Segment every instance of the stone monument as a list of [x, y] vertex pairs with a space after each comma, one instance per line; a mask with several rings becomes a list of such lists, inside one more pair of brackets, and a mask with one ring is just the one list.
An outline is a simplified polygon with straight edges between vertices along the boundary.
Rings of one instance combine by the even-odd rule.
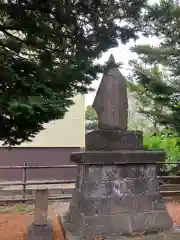
[[[68, 240], [74, 239], [81, 239], [92, 240], [97, 238], [118, 240], [135, 239], [162, 239], [179, 239], [175, 233], [172, 233], [172, 221], [166, 210], [165, 204], [161, 198], [156, 171], [156, 162], [160, 162], [164, 161], [164, 152], [158, 151], [143, 151], [142, 132], [127, 131], [128, 105], [127, 96], [126, 81], [119, 71], [117, 67], [113, 67], [104, 74], [95, 98], [93, 106], [98, 115], [99, 121], [99, 129], [91, 132], [86, 135], [86, 149], [84, 152], [74, 153], [71, 156], [71, 160], [77, 163], [78, 169], [76, 180], [76, 185], [71, 204], [65, 219], [64, 226], [67, 233], [70, 234]], [[109, 62], [115, 63], [113, 56], [111, 56]]]

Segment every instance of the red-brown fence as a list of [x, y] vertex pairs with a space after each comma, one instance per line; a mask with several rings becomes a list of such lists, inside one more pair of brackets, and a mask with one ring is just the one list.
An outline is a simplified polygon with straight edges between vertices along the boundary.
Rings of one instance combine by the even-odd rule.
[[[18, 199], [0, 199], [0, 202], [8, 201], [11, 202], [20, 202], [31, 201], [35, 199], [33, 198], [26, 198], [26, 194], [27, 186], [30, 185], [43, 185], [67, 184], [75, 183], [75, 179], [63, 180], [45, 180], [41, 181], [37, 180], [33, 181], [28, 181], [28, 171], [26, 170], [31, 169], [31, 170], [36, 169], [66, 169], [71, 168], [69, 169], [77, 168], [77, 166], [75, 165], [58, 165], [52, 166], [54, 165], [42, 166], [28, 166], [26, 162], [23, 166], [0, 166], [0, 170], [8, 170], [12, 169], [17, 170], [21, 169], [22, 170], [23, 180], [21, 181], [17, 181], [13, 182], [11, 181], [2, 181], [0, 182], [0, 186], [1, 188], [7, 186], [22, 186], [22, 197]], [[55, 198], [51, 198], [50, 196], [49, 200], [67, 199], [71, 198], [71, 194], [67, 194], [69, 195], [57, 196]]]

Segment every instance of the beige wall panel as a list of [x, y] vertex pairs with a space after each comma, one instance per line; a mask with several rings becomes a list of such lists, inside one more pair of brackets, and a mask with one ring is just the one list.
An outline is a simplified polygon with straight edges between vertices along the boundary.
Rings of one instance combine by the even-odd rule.
[[36, 135], [32, 142], [24, 143], [19, 146], [22, 147], [84, 147], [85, 143], [85, 97], [81, 95], [80, 95], [75, 98], [75, 104], [70, 107], [69, 112], [67, 112], [64, 119], [60, 120], [53, 121], [49, 123], [44, 125], [45, 126], [45, 130], [41, 131], [40, 133]]

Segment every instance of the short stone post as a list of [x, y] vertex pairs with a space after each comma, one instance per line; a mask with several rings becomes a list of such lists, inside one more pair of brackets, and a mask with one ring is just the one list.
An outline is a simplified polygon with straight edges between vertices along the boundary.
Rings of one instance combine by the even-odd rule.
[[[64, 226], [69, 240], [77, 239], [86, 240], [104, 239], [107, 240], [142, 240], [146, 239], [151, 240], [174, 240], [180, 239], [180, 237], [170, 231], [173, 223], [166, 209], [165, 204], [161, 198], [158, 181], [156, 173], [156, 162], [164, 161], [164, 152], [158, 151], [147, 151], [143, 150], [142, 132], [127, 131], [127, 124], [128, 108], [126, 82], [122, 75], [116, 67], [113, 67], [104, 74], [95, 98], [93, 106], [98, 114], [99, 122], [99, 130], [91, 132], [86, 135], [86, 148], [85, 152], [73, 153], [70, 159], [78, 164], [78, 171], [76, 179], [76, 186], [70, 206], [64, 222]], [[111, 56], [109, 61], [115, 65], [114, 57]]]
[[34, 221], [28, 230], [28, 240], [52, 240], [53, 238], [53, 230], [52, 225], [48, 223], [48, 217], [47, 219], [48, 213], [48, 189], [40, 189], [36, 191], [35, 207], [34, 216]]

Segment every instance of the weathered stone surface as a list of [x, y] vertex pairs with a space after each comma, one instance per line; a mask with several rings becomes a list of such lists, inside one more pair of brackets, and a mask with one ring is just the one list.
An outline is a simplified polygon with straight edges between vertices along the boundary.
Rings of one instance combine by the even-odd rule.
[[77, 153], [72, 153], [70, 159], [75, 162], [79, 164], [107, 164], [138, 164], [136, 163], [143, 164], [154, 164], [158, 161], [159, 162], [163, 162], [165, 154], [161, 151], [145, 151], [141, 150], [131, 151], [125, 151], [121, 150], [123, 151], [88, 151]]
[[153, 209], [156, 210], [165, 210], [166, 208], [166, 204], [165, 206], [164, 200], [160, 199], [159, 199], [153, 202]]
[[120, 167], [120, 165], [115, 165], [111, 166], [107, 165], [86, 165], [86, 167], [84, 175], [84, 181], [100, 183], [100, 182], [113, 181], [117, 179], [119, 179], [119, 177], [124, 178], [128, 177], [127, 176], [127, 169], [124, 167]]
[[131, 233], [130, 216], [121, 214], [112, 215], [108, 214], [110, 215], [103, 215], [105, 216], [100, 215], [90, 216], [84, 218], [84, 225], [83, 227], [82, 236], [85, 236], [92, 235], [92, 232], [96, 232], [96, 234], [105, 234], [120, 233], [129, 234]]
[[159, 207], [156, 202], [159, 202], [159, 197], [158, 193], [153, 195], [147, 195], [149, 196], [143, 195], [132, 196], [120, 197], [114, 197], [94, 198], [89, 198], [91, 197], [81, 199], [82, 196], [80, 196], [79, 200], [81, 203], [79, 207], [80, 212], [86, 216], [92, 216], [96, 214], [101, 215], [114, 214], [127, 213], [131, 213], [147, 211], [153, 211], [155, 208], [159, 210], [165, 209], [165, 204], [161, 204]]
[[125, 132], [117, 130], [96, 130], [86, 134], [86, 150], [90, 151], [95, 150], [99, 151], [103, 150], [134, 150], [143, 149], [143, 141], [142, 132]]
[[66, 225], [67, 228], [68, 226], [68, 231], [73, 232], [79, 234], [80, 234], [81, 228], [83, 228], [83, 224], [82, 226], [83, 221], [83, 217], [78, 208], [72, 203], [70, 206], [69, 210], [66, 216], [67, 227]]
[[172, 228], [173, 222], [172, 224], [172, 219], [168, 215], [166, 211], [156, 211], [152, 212], [147, 212], [141, 213], [131, 214], [131, 226], [132, 232], [143, 232], [143, 231], [147, 232], [152, 233], [156, 231], [170, 230]]
[[117, 180], [120, 178], [152, 178], [156, 177], [156, 167], [153, 165], [146, 165], [148, 164], [140, 165], [136, 165], [138, 164], [123, 166], [125, 165], [99, 165], [93, 164], [95, 165], [83, 165], [83, 168], [78, 166], [77, 180], [80, 181], [88, 181], [92, 182], [94, 181], [98, 183], [99, 182], [112, 181]]
[[126, 168], [127, 173], [127, 177], [129, 178], [133, 178], [144, 177], [151, 178], [156, 177], [156, 166], [154, 165], [150, 165], [146, 164], [142, 165], [138, 164], [138, 165], [137, 164], [133, 165], [130, 165], [122, 168]]
[[[101, 182], [102, 180], [102, 167], [98, 165], [86, 165], [86, 167], [84, 177], [84, 181], [88, 181], [89, 183], [89, 181], [93, 182], [93, 181], [97, 182]], [[118, 170], [117, 167], [116, 169]]]
[[101, 215], [103, 211], [102, 212], [103, 204], [102, 206], [103, 200], [107, 199], [106, 198], [102, 199], [98, 198], [93, 198], [87, 197], [89, 198], [83, 198], [81, 201], [80, 199], [81, 203], [80, 206], [80, 211], [86, 216], [88, 216]]
[[150, 194], [159, 192], [159, 187], [157, 179], [153, 178], [130, 178], [132, 179], [128, 178], [124, 181], [126, 182], [128, 191], [132, 193], [133, 194]]
[[[103, 216], [104, 220], [101, 219], [99, 215], [85, 218], [84, 225], [81, 225], [81, 230], [78, 232], [74, 232], [70, 231], [71, 227], [68, 227], [73, 223], [67, 222], [67, 218], [65, 217], [62, 222], [63, 226], [66, 231], [66, 235], [68, 239], [69, 240], [90, 240], [95, 239], [98, 237], [104, 237], [105, 240], [179, 240], [180, 234], [180, 232], [175, 230], [174, 228], [169, 229], [162, 231], [158, 230], [154, 230], [154, 232], [148, 233], [148, 231], [144, 230], [144, 232], [140, 231], [141, 232], [132, 232], [132, 222], [131, 215], [123, 214], [122, 213], [120, 218], [119, 219], [119, 215], [110, 215], [110, 219], [107, 219], [107, 215]], [[120, 233], [121, 232], [116, 232], [116, 227], [119, 227], [117, 223], [119, 222], [119, 226], [122, 222], [120, 229], [124, 229], [121, 231], [125, 231], [128, 233], [124, 234]], [[102, 221], [106, 223], [106, 230], [102, 230]], [[110, 231], [108, 232], [110, 226], [111, 229], [111, 224], [113, 224], [113, 227], [115, 232]], [[126, 217], [125, 218], [126, 225], [124, 227], [124, 223], [121, 219], [122, 216]], [[97, 224], [94, 218], [97, 217], [96, 219], [99, 219]], [[152, 222], [152, 218], [150, 222], [154, 225], [156, 224]], [[95, 230], [97, 225], [98, 233]], [[110, 224], [108, 223], [111, 218], [111, 222]], [[130, 216], [130, 220], [129, 218], [128, 216]], [[143, 222], [143, 226], [145, 225]], [[146, 227], [143, 228], [146, 229]]]
[[[109, 236], [106, 233], [104, 236], [104, 240], [179, 240], [180, 238], [180, 234], [168, 233], [164, 232], [166, 233], [161, 233], [146, 235], [145, 236], [143, 235], [128, 236], [124, 236], [117, 234], [116, 234]], [[87, 240], [98, 239], [96, 238], [101, 237], [103, 236], [96, 235], [97, 236], [93, 235], [86, 237], [82, 237], [81, 240]], [[78, 240], [81, 238], [78, 236], [76, 236], [68, 233], [67, 236], [68, 236], [68, 240]]]
[[142, 195], [138, 196], [128, 196], [121, 198], [117, 197], [113, 197], [107, 198], [102, 200], [101, 209], [102, 214], [112, 214], [129, 213], [145, 211], [152, 211], [153, 209], [153, 207], [152, 202], [158, 199], [158, 197], [157, 195], [149, 196]]
[[47, 223], [48, 204], [48, 189], [39, 189], [37, 190], [36, 190], [35, 207], [34, 221], [34, 225], [46, 225]]
[[126, 86], [126, 82], [124, 78], [117, 67], [115, 67], [115, 62], [113, 56], [111, 56], [108, 62], [114, 65], [114, 67], [110, 68], [104, 75], [101, 82], [96, 95], [93, 105], [93, 107], [96, 111], [98, 115], [99, 125], [99, 129], [123, 129], [121, 130], [127, 129], [128, 107], [127, 90]]
[[[180, 238], [180, 232], [175, 230], [177, 229], [173, 227], [169, 230], [163, 231], [159, 231], [151, 233], [145, 232], [147, 233], [140, 233], [136, 232], [122, 235], [123, 234], [118, 232], [116, 233], [111, 233], [113, 232], [108, 233], [98, 234], [95, 232], [95, 229], [91, 231], [89, 235], [83, 233], [85, 232], [81, 231], [83, 230], [83, 228], [78, 232], [79, 233], [70, 231], [68, 230], [72, 228], [70, 227], [69, 227], [72, 223], [71, 224], [68, 220], [67, 222], [67, 217], [63, 217], [62, 222], [64, 228], [66, 232], [67, 239], [70, 240], [88, 240], [97, 239], [98, 237], [102, 237], [102, 239], [107, 240], [179, 240]], [[63, 216], [63, 213], [60, 215]]]
[[151, 179], [144, 178], [134, 179], [128, 179], [119, 178], [119, 179], [114, 181], [108, 182], [97, 183], [95, 182], [84, 182], [83, 184], [82, 191], [84, 192], [84, 196], [87, 197], [96, 197], [115, 196], [130, 196], [140, 194], [150, 194], [159, 192], [159, 186], [157, 180], [153, 178]]
[[35, 225], [33, 224], [29, 227], [27, 235], [27, 240], [53, 240], [53, 228], [50, 224], [42, 225]]
[[77, 172], [75, 185], [76, 191], [82, 191], [82, 188], [83, 180], [85, 172], [85, 166], [84, 165], [80, 165], [78, 164], [77, 168]]
[[[114, 195], [118, 195], [117, 194], [115, 190], [115, 184], [114, 184], [111, 182], [98, 183], [90, 182], [84, 182], [83, 185], [83, 191], [84, 197], [97, 197], [95, 198], [100, 197], [98, 198], [105, 197]], [[128, 190], [127, 188], [122, 185], [123, 190], [122, 188], [123, 193], [127, 192]], [[122, 179], [122, 184], [124, 184], [124, 182]]]
[[128, 234], [131, 235], [134, 233], [139, 233], [150, 232], [148, 233], [158, 232], [164, 230], [170, 230], [172, 226], [172, 221], [170, 217], [167, 217], [167, 215], [164, 211], [162, 212], [158, 211], [160, 212], [154, 212], [130, 214], [121, 214], [97, 215], [89, 217], [89, 216], [84, 218], [83, 235], [87, 236], [92, 234], [95, 228], [96, 230], [96, 234], [108, 234], [121, 233], [124, 235]]
[[122, 167], [119, 165], [114, 165], [108, 166], [110, 165], [103, 165], [105, 166], [101, 167], [101, 174], [100, 172], [101, 180], [102, 182], [107, 181], [112, 181], [116, 180], [120, 178], [122, 179], [127, 177], [128, 175], [128, 169], [126, 167]]

